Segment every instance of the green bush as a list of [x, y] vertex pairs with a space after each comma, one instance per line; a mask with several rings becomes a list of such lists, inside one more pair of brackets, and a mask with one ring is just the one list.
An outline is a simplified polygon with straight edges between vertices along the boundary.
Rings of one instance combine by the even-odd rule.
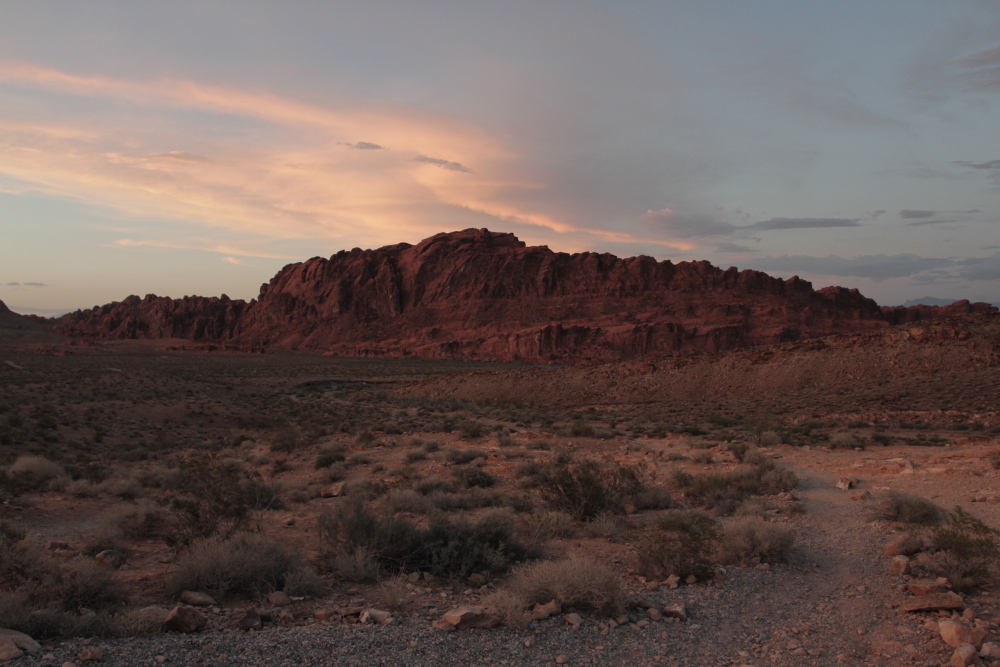
[[646, 529], [635, 549], [640, 571], [647, 577], [662, 579], [672, 574], [685, 578], [689, 576], [704, 578], [711, 570], [719, 538], [719, 534], [715, 521], [709, 517], [695, 512], [682, 510], [671, 510], [658, 517], [653, 524]]

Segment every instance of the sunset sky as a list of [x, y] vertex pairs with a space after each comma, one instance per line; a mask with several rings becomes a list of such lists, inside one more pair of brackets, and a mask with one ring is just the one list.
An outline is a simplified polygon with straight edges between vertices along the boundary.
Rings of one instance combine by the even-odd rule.
[[884, 305], [924, 296], [1000, 302], [1000, 4], [996, 0], [684, 1], [308, 1], [34, 2], [0, 0], [0, 299], [19, 312], [54, 314], [142, 294], [253, 296], [284, 264], [355, 247], [375, 247], [471, 227], [513, 232], [525, 242], [567, 252], [590, 250], [681, 261], [698, 260], [858, 288]]

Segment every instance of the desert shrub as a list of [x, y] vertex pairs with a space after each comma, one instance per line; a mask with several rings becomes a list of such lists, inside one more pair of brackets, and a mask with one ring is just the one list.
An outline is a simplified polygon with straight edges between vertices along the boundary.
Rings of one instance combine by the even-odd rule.
[[375, 435], [368, 429], [366, 428], [358, 432], [355, 438], [355, 443], [364, 446], [371, 445], [376, 439]]
[[540, 542], [550, 539], [571, 537], [575, 531], [573, 517], [567, 513], [558, 511], [543, 511], [525, 515], [521, 520], [521, 532], [532, 542]]
[[299, 566], [287, 572], [284, 577], [283, 591], [291, 597], [305, 597], [320, 598], [325, 596], [329, 591], [329, 587], [326, 581], [311, 568], [304, 566]]
[[673, 483], [679, 487], [684, 488], [692, 486], [694, 482], [694, 475], [683, 470], [676, 469], [672, 471], [671, 476]]
[[680, 510], [671, 510], [658, 517], [644, 532], [635, 549], [639, 569], [646, 577], [665, 578], [673, 573], [681, 577], [694, 576], [702, 579], [710, 572], [719, 538], [716, 522], [709, 517], [695, 512]]
[[134, 476], [130, 474], [123, 474], [119, 473], [109, 477], [98, 485], [99, 490], [129, 501], [135, 500], [143, 495], [143, 486], [139, 480]]
[[391, 489], [384, 497], [382, 501], [385, 511], [390, 514], [394, 514], [400, 512], [409, 512], [417, 514], [425, 514], [431, 511], [433, 504], [428, 498], [417, 491], [412, 489]]
[[351, 466], [356, 466], [369, 465], [373, 463], [373, 460], [371, 456], [363, 452], [359, 452], [351, 455], [346, 459], [346, 463]]
[[[127, 602], [124, 587], [111, 571], [88, 559], [60, 560], [24, 542], [24, 533], [4, 522], [0, 522], [0, 626], [31, 634], [38, 639], [80, 635], [105, 634], [110, 626], [106, 613], [119, 608]], [[81, 617], [79, 611], [82, 607], [97, 612], [96, 616]]]
[[82, 478], [68, 483], [64, 492], [79, 498], [91, 498], [96, 496], [99, 491], [98, 485], [87, 479]]
[[858, 437], [850, 433], [843, 432], [839, 433], [831, 434], [828, 443], [828, 447], [835, 449], [840, 448], [853, 449], [858, 447], [862, 447], [862, 442]]
[[501, 624], [509, 627], [522, 628], [527, 627], [530, 621], [530, 617], [525, 608], [527, 603], [517, 594], [509, 590], [503, 589], [492, 594], [483, 599], [482, 604]]
[[461, 469], [455, 472], [455, 476], [465, 488], [488, 488], [494, 486], [498, 480], [494, 476], [484, 470], [473, 467]]
[[405, 460], [409, 463], [414, 463], [420, 461], [426, 460], [428, 457], [428, 453], [422, 449], [415, 449], [407, 452], [405, 456]]
[[516, 443], [509, 430], [505, 428], [497, 434], [497, 443], [499, 447], [504, 448], [513, 447]]
[[461, 436], [466, 439], [477, 439], [482, 437], [485, 427], [480, 423], [470, 420], [463, 420], [458, 425]]
[[470, 447], [465, 449], [449, 448], [445, 450], [445, 456], [448, 461], [453, 464], [460, 465], [468, 464], [479, 458], [485, 459], [487, 455], [484, 450], [474, 447]]
[[989, 459], [994, 469], [1000, 469], [1000, 448], [992, 451], [989, 455]]
[[69, 477], [62, 466], [42, 456], [30, 455], [21, 455], [6, 469], [0, 469], [0, 491], [9, 496], [14, 497], [27, 493], [42, 491], [51, 485], [57, 483], [63, 486], [69, 481]]
[[318, 454], [314, 462], [314, 469], [319, 470], [332, 466], [333, 464], [342, 462], [345, 460], [345, 456], [341, 450], [332, 450], [328, 449], [323, 451]]
[[768, 460], [760, 465], [753, 465], [729, 472], [707, 474], [696, 476], [685, 492], [685, 496], [715, 510], [722, 515], [729, 515], [748, 497], [758, 495], [772, 495], [792, 490], [798, 484], [794, 473]]
[[655, 510], [668, 509], [674, 506], [674, 502], [668, 490], [659, 486], [649, 486], [640, 490], [633, 495], [631, 503], [636, 510]]
[[424, 496], [437, 492], [450, 492], [453, 488], [452, 483], [432, 476], [418, 482], [414, 487], [417, 492]]
[[625, 610], [627, 599], [622, 583], [614, 572], [597, 561], [585, 556], [577, 555], [561, 561], [542, 561], [521, 567], [512, 575], [505, 588], [523, 601], [525, 607], [537, 603], [546, 603], [556, 599], [565, 611], [576, 611], [592, 613], [602, 617], [613, 617]]
[[392, 611], [398, 611], [402, 609], [406, 606], [409, 590], [407, 587], [407, 580], [401, 576], [397, 576], [384, 579], [377, 584], [376, 591], [376, 597], [380, 607]]
[[923, 564], [924, 568], [936, 575], [947, 577], [955, 589], [968, 592], [988, 582], [991, 569], [1000, 557], [1000, 533], [959, 507], [957, 507], [948, 514], [948, 523], [934, 528], [930, 535], [930, 542], [933, 552], [929, 561]]
[[737, 462], [743, 462], [749, 448], [749, 444], [744, 442], [731, 442], [728, 446], [729, 451], [733, 454]]
[[773, 431], [766, 431], [760, 435], [759, 446], [764, 447], [768, 447], [777, 445], [783, 443], [783, 438], [780, 433]]
[[767, 503], [763, 498], [754, 496], [745, 500], [733, 511], [733, 516], [738, 517], [747, 517], [751, 516], [763, 518], [769, 508]]
[[194, 540], [218, 535], [225, 539], [253, 526], [256, 513], [281, 507], [280, 501], [273, 488], [265, 484], [258, 473], [245, 470], [237, 461], [221, 460], [208, 455], [193, 455], [179, 462], [179, 468], [183, 473], [178, 488], [167, 495], [168, 522], [165, 538], [169, 546], [186, 546]]
[[785, 561], [794, 543], [794, 532], [787, 526], [768, 522], [758, 516], [747, 516], [731, 520], [725, 525], [720, 547], [720, 559], [725, 564], [746, 563], [755, 558], [759, 558], [761, 562], [780, 563]]
[[929, 526], [939, 525], [947, 516], [942, 509], [930, 500], [916, 494], [892, 490], [878, 500], [872, 512], [872, 518], [900, 523]]
[[592, 537], [610, 540], [616, 538], [622, 533], [625, 526], [619, 518], [610, 514], [602, 513], [587, 523], [585, 527], [587, 534]]
[[693, 454], [691, 458], [694, 462], [699, 464], [708, 465], [712, 464], [714, 459], [712, 451], [702, 450]]
[[180, 559], [177, 570], [168, 583], [168, 591], [173, 597], [186, 590], [207, 592], [218, 600], [259, 596], [275, 590], [282, 590], [288, 575], [301, 567], [300, 559], [279, 542], [259, 534], [251, 533], [238, 533], [227, 538], [213, 537], [194, 542]]
[[606, 512], [620, 512], [624, 504], [644, 488], [639, 472], [635, 467], [619, 465], [606, 468], [589, 459], [576, 464], [556, 464], [542, 472], [541, 492], [546, 501], [556, 508], [568, 512], [578, 520], [587, 520]]
[[442, 576], [463, 578], [475, 572], [497, 572], [505, 570], [511, 563], [529, 558], [534, 554], [514, 539], [511, 525], [494, 517], [486, 517], [476, 524], [435, 517], [427, 528], [420, 528], [405, 520], [385, 515], [380, 516], [367, 512], [360, 503], [346, 503], [336, 512], [327, 512], [321, 515], [319, 521], [321, 548], [325, 557], [336, 556], [338, 551], [353, 554], [364, 551], [385, 571], [426, 570]]

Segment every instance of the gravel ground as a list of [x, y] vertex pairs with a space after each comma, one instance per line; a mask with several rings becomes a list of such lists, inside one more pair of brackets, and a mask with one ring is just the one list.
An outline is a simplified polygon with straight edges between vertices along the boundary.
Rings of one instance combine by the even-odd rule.
[[[152, 664], [275, 665], [462, 665], [485, 664], [528, 665], [554, 664], [559, 656], [566, 664], [639, 665], [935, 665], [946, 664], [951, 652], [932, 631], [921, 626], [928, 618], [906, 614], [896, 609], [903, 596], [896, 589], [903, 579], [887, 573], [882, 547], [893, 534], [889, 527], [866, 522], [866, 508], [815, 475], [798, 491], [807, 512], [793, 521], [800, 539], [791, 562], [782, 566], [733, 568], [722, 587], [699, 585], [636, 595], [659, 605], [679, 597], [687, 601], [690, 617], [687, 622], [654, 622], [643, 628], [635, 623], [645, 617], [643, 609], [632, 609], [630, 624], [611, 629], [597, 620], [587, 619], [578, 630], [571, 630], [560, 617], [537, 622], [525, 630], [471, 630], [446, 633], [430, 628], [430, 615], [399, 615], [391, 626], [315, 622], [308, 626], [268, 629], [249, 634], [234, 630], [209, 630], [192, 636], [162, 635], [129, 640], [93, 641], [74, 640], [46, 646], [42, 653], [20, 659], [18, 665], [60, 665], [78, 661], [84, 649], [101, 647], [105, 666]], [[984, 596], [972, 605], [981, 616], [990, 600]]]

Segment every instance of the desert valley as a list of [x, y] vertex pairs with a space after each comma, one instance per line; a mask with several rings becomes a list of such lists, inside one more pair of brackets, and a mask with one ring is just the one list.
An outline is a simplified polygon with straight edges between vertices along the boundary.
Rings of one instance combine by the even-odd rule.
[[855, 291], [697, 263], [555, 252], [485, 230], [467, 230], [374, 250], [356, 250], [288, 265], [250, 303], [222, 297], [137, 297], [52, 319], [16, 315], [0, 303], [0, 629], [0, 658], [21, 665], [287, 665], [943, 665], [1000, 664], [1000, 313], [987, 303], [885, 308]]

